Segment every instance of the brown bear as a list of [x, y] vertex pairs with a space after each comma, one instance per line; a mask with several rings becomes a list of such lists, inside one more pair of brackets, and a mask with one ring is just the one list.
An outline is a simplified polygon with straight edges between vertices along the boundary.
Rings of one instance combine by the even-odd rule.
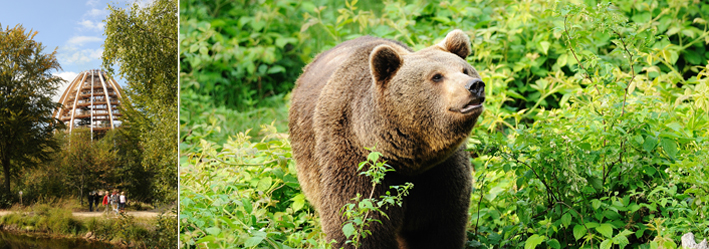
[[466, 238], [466, 228], [472, 181], [470, 161], [465, 142], [483, 109], [484, 84], [475, 69], [464, 60], [471, 52], [469, 37], [459, 30], [454, 30], [440, 43], [416, 52], [399, 42], [367, 36], [344, 42], [318, 56], [308, 65], [296, 83], [289, 112], [289, 128], [293, 154], [297, 167], [299, 180], [306, 197], [319, 213], [327, 241], [336, 240], [335, 248], [348, 247], [342, 228], [344, 219], [341, 208], [358, 194], [367, 197], [372, 189], [371, 178], [358, 173], [358, 163], [364, 161], [369, 153], [364, 147], [374, 147], [396, 171], [387, 173], [381, 184], [377, 185], [373, 196], [378, 197], [390, 190], [389, 186], [412, 182], [414, 186], [403, 200], [402, 206], [391, 206], [384, 210], [388, 218], [375, 213], [369, 215], [382, 222], [371, 222], [367, 228], [372, 234], [361, 240], [361, 248], [463, 248]]

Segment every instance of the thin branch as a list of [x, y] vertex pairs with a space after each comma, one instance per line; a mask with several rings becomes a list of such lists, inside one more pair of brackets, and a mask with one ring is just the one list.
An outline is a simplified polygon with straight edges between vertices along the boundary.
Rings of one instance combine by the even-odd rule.
[[474, 230], [474, 234], [477, 235], [478, 233], [479, 223], [480, 217], [479, 215], [480, 211], [480, 207], [483, 197], [485, 182], [485, 178], [483, 175], [482, 184], [482, 185], [480, 189], [480, 199], [478, 203], [478, 208], [477, 213], [476, 224]]
[[[571, 37], [569, 34], [567, 26], [567, 20], [568, 16], [564, 16], [564, 33], [565, 33], [567, 37], [567, 41], [569, 49], [572, 53], [577, 62], [577, 63], [582, 70], [583, 70], [586, 77], [590, 82], [590, 83], [594, 83], [593, 82], [588, 72], [583, 65], [577, 56], [573, 47], [571, 44]], [[599, 96], [599, 98], [601, 94], [599, 88], [598, 90], [597, 84], [593, 84], [593, 85], [597, 92]], [[603, 140], [603, 145], [605, 148], [607, 142], [605, 138]], [[605, 132], [605, 128], [606, 120], [605, 119], [602, 120], [604, 126], [604, 130]], [[605, 116], [602, 110], [597, 110], [600, 112], [601, 116]], [[594, 106], [594, 110], [596, 110], [595, 108]]]
[[555, 196], [552, 192], [553, 192], [553, 188], [549, 187], [545, 180], [541, 178], [531, 166], [524, 162], [519, 160], [520, 159], [515, 158], [514, 160], [517, 162], [522, 164], [529, 168], [538, 179], [540, 179], [540, 180], [546, 188], [553, 200], [550, 200], [550, 204], [552, 203], [551, 201], [559, 201], [559, 198]]
[[633, 57], [629, 50], [628, 51], [627, 45], [621, 34], [615, 30], [611, 30], [618, 35], [621, 42], [623, 46], [623, 48], [626, 53], [627, 54], [630, 67], [630, 69], [632, 76], [625, 88], [624, 90], [625, 90], [622, 109], [621, 116], [621, 117], [624, 115], [629, 86], [633, 81], [636, 76], [634, 69]]
[[[590, 230], [586, 226], [582, 215], [574, 209], [569, 205], [563, 202], [557, 202], [554, 204], [562, 204], [568, 207], [569, 209], [570, 210], [574, 212], [578, 215], [581, 220], [581, 223], [587, 231], [588, 234], [590, 234]], [[591, 241], [591, 248], [593, 248], [593, 240], [589, 240]]]
[[605, 171], [605, 166], [604, 169], [602, 185], [604, 185], [608, 176], [616, 164], [622, 164], [623, 160], [622, 162], [623, 155], [625, 151], [624, 147], [625, 141], [624, 139], [621, 143], [620, 148], [621, 150], [619, 154], [618, 160], [611, 163], [611, 165], [609, 166], [607, 171]]
[[[585, 76], [589, 81], [589, 82], [593, 83], [593, 82], [588, 72], [579, 59], [576, 54], [571, 43], [571, 39], [567, 26], [567, 20], [568, 16], [564, 16], [564, 33], [565, 33], [567, 37], [567, 41], [569, 49], [577, 62], [579, 66], [584, 72]], [[600, 96], [600, 90], [598, 89], [596, 84], [594, 84], [594, 87], [597, 91]], [[603, 114], [602, 111], [601, 114]]]

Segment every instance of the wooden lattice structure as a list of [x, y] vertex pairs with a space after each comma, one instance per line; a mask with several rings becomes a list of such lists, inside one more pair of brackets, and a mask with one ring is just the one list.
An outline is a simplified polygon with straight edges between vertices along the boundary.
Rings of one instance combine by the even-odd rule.
[[61, 105], [52, 115], [65, 124], [68, 132], [78, 128], [84, 128], [91, 129], [91, 134], [96, 133], [101, 134], [108, 130], [116, 129], [121, 124], [118, 119], [121, 115], [118, 108], [121, 104], [121, 89], [118, 83], [114, 79], [107, 77], [106, 73], [100, 70], [88, 70], [80, 73], [70, 84], [62, 95], [59, 101]]

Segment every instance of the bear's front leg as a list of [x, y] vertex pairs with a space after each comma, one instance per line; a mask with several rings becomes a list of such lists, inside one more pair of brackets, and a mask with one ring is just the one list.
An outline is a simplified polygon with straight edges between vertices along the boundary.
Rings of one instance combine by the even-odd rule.
[[414, 186], [406, 200], [407, 207], [405, 213], [406, 217], [400, 234], [402, 243], [401, 248], [413, 249], [422, 248], [460, 249], [464, 247], [464, 243], [467, 241], [466, 230], [468, 218], [468, 209], [471, 196], [472, 179], [470, 162], [463, 145], [457, 152], [444, 162], [423, 173], [415, 179]]
[[[351, 244], [346, 244], [347, 239], [341, 229], [348, 219], [344, 215], [343, 208], [346, 204], [355, 202], [352, 200], [359, 192], [361, 199], [368, 198], [372, 192], [372, 179], [357, 172], [357, 163], [352, 159], [353, 163], [336, 167], [323, 167], [322, 190], [322, 199], [320, 211], [322, 227], [327, 237], [327, 241], [337, 240], [332, 248], [356, 248]], [[379, 249], [398, 248], [397, 235], [403, 222], [403, 207], [393, 206], [388, 206], [381, 209], [389, 216], [386, 217], [375, 211], [369, 211], [366, 219], [372, 219], [363, 230], [369, 230], [372, 234], [360, 234], [359, 248], [368, 249]], [[385, 194], [389, 188], [386, 180], [376, 186], [372, 196], [376, 199]]]

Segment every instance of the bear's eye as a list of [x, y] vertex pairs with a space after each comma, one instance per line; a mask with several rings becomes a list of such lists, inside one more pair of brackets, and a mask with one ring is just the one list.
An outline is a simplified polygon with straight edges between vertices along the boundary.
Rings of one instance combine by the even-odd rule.
[[441, 74], [436, 74], [432, 77], [432, 81], [437, 82], [438, 82], [442, 81], [443, 77]]
[[466, 68], [463, 69], [463, 74], [468, 75], [468, 69]]

